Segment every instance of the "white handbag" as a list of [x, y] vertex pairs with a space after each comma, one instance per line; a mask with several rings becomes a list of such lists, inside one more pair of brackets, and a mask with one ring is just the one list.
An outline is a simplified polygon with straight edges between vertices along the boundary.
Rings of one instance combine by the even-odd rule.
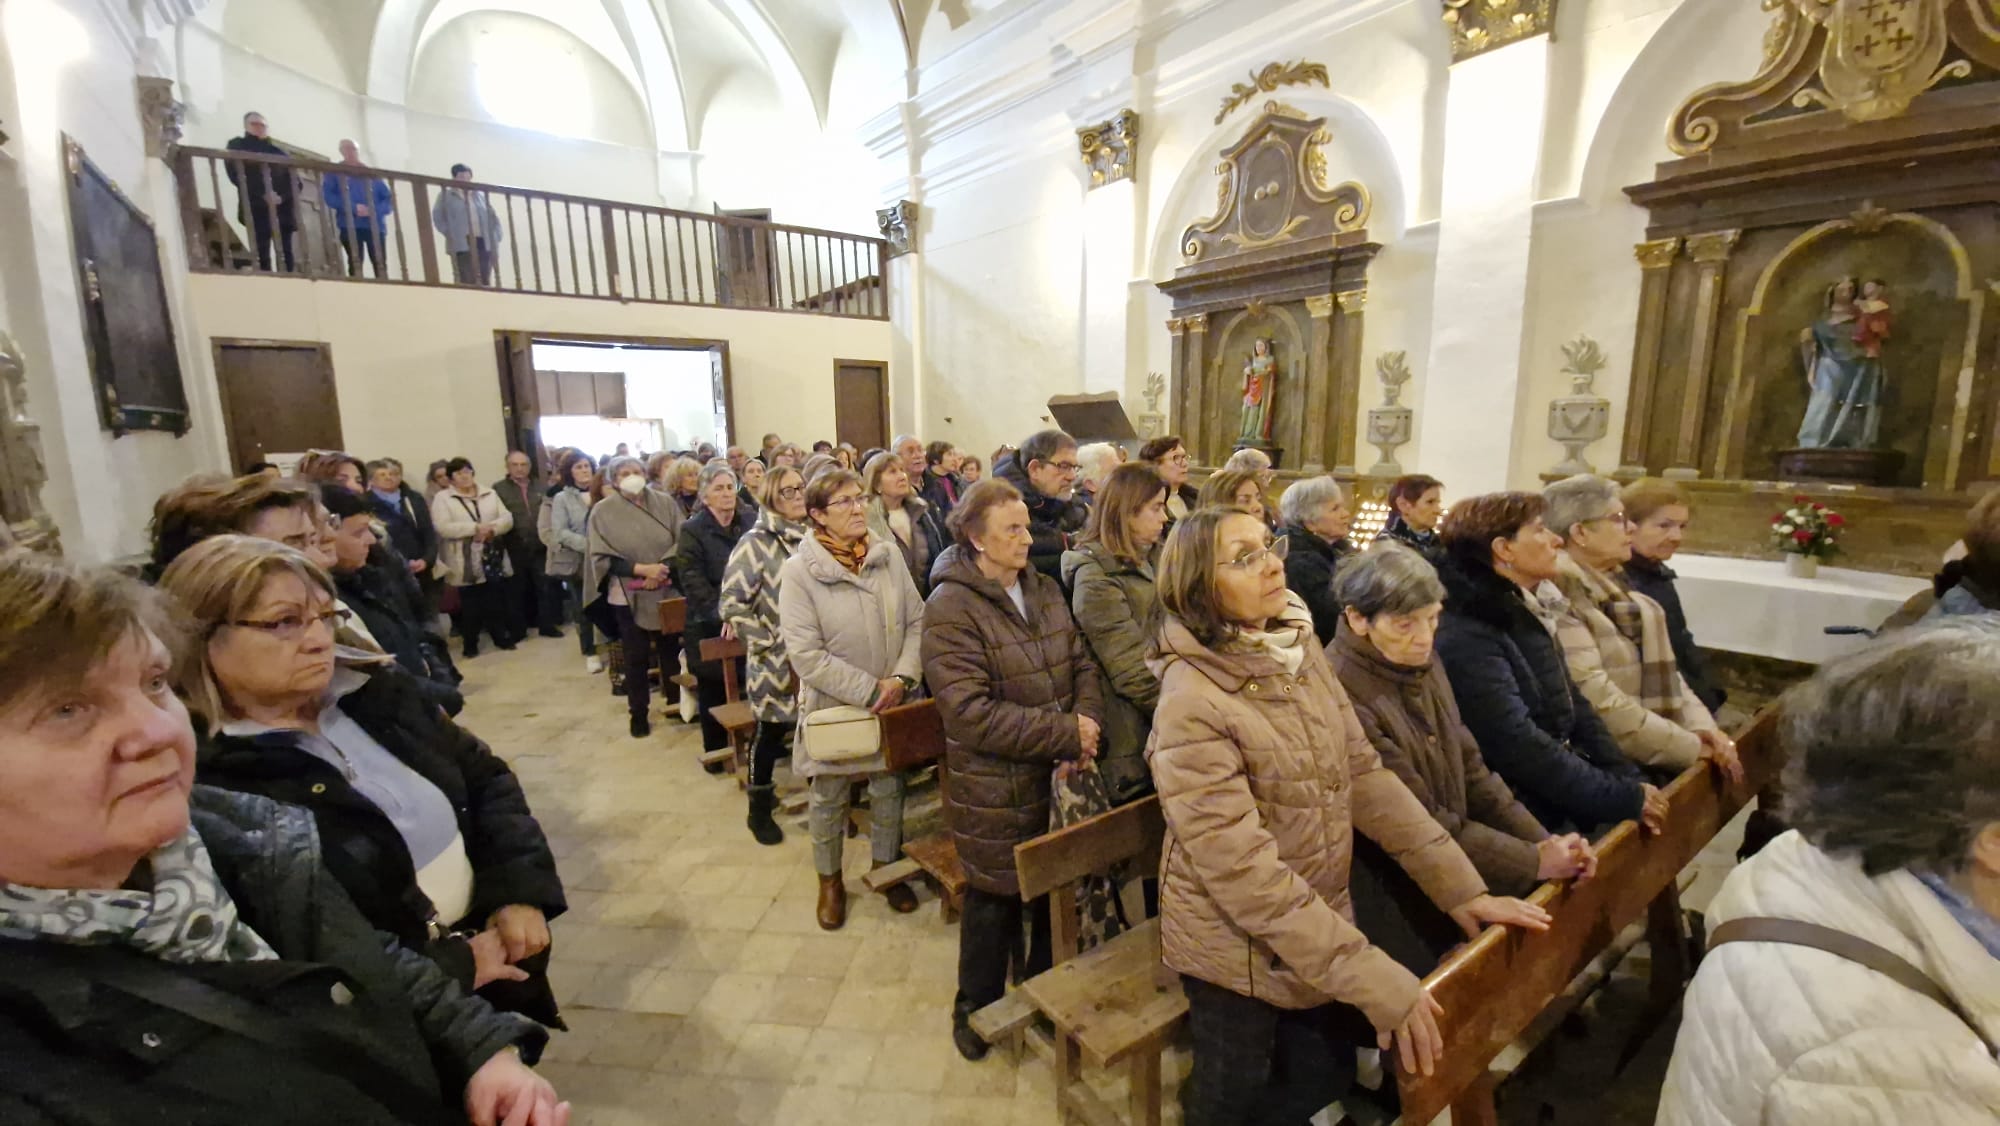
[[799, 727], [796, 741], [808, 757], [817, 762], [840, 764], [870, 759], [881, 753], [882, 741], [880, 718], [866, 708], [842, 705], [815, 710], [805, 716]]

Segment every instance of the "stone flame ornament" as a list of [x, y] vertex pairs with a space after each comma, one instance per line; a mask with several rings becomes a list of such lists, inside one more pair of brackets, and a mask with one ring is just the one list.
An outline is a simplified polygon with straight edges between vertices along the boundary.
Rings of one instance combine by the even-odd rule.
[[1379, 449], [1379, 461], [1367, 471], [1370, 476], [1385, 477], [1399, 477], [1404, 471], [1394, 455], [1396, 449], [1410, 440], [1413, 426], [1413, 409], [1399, 402], [1401, 388], [1413, 377], [1404, 350], [1383, 353], [1376, 361], [1377, 376], [1384, 388], [1384, 405], [1368, 410], [1368, 441]]
[[1596, 473], [1595, 469], [1581, 456], [1588, 446], [1605, 437], [1608, 431], [1609, 400], [1593, 392], [1594, 379], [1607, 363], [1598, 344], [1587, 336], [1581, 335], [1561, 348], [1568, 362], [1561, 370], [1573, 380], [1571, 394], [1555, 398], [1550, 405], [1547, 434], [1565, 448], [1565, 459], [1549, 472], [1559, 477]]

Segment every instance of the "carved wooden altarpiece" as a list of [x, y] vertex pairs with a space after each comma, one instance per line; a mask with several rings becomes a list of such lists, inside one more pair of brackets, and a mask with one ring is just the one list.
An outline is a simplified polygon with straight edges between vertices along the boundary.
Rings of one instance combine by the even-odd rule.
[[[1911, 558], [1884, 541], [1878, 563], [1906, 570], [1927, 568], [1960, 528], [1968, 493], [2000, 477], [2000, 7], [1991, 0], [1762, 0], [1773, 19], [1764, 37], [1764, 66], [1752, 79], [1695, 90], [1667, 124], [1667, 143], [1680, 157], [1659, 165], [1654, 180], [1625, 190], [1650, 216], [1647, 240], [1634, 248], [1642, 280], [1619, 477], [1660, 474], [1703, 482], [1700, 503], [1769, 491], [1781, 456], [1796, 443], [1809, 396], [1800, 332], [1815, 322], [1841, 279], [1884, 280], [1895, 311], [1894, 330], [1884, 346], [1879, 448], [1902, 454], [1893, 482], [1854, 488], [1925, 523], [1896, 529]], [[1768, 517], [1767, 497], [1756, 497], [1739, 521], [1746, 532]]]
[[1354, 472], [1362, 335], [1369, 263], [1381, 247], [1368, 238], [1369, 194], [1359, 182], [1330, 183], [1323, 146], [1332, 140], [1326, 122], [1273, 100], [1237, 142], [1220, 154], [1215, 214], [1188, 227], [1181, 239], [1184, 264], [1160, 289], [1172, 298], [1171, 431], [1181, 434], [1197, 465], [1218, 466], [1236, 445], [1242, 421], [1243, 369], [1258, 339], [1270, 339], [1277, 362], [1276, 386], [1267, 404], [1270, 446], [1282, 451], [1281, 468], [1350, 475]]

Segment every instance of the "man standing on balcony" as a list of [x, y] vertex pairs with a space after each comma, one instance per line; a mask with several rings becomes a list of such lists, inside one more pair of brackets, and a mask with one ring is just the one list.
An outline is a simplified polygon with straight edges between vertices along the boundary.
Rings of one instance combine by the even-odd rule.
[[[455, 282], [461, 285], [491, 286], [493, 282], [496, 251], [502, 239], [501, 223], [484, 191], [467, 187], [445, 188], [433, 212], [433, 225], [445, 239], [453, 258]], [[451, 174], [455, 181], [468, 184], [473, 178], [472, 168], [462, 163], [452, 165]]]
[[[244, 160], [227, 162], [227, 176], [239, 189], [239, 219], [251, 230], [260, 270], [272, 271], [271, 244], [275, 227], [286, 273], [297, 271], [292, 242], [296, 227], [296, 183], [291, 169], [282, 166]], [[225, 147], [233, 151], [288, 158], [289, 154], [268, 137], [268, 126], [261, 114], [253, 111], [244, 115], [244, 135], [230, 140]]]
[[[393, 195], [389, 183], [382, 178], [361, 174], [328, 174], [322, 176], [322, 196], [327, 209], [334, 217], [340, 241], [345, 253], [349, 277], [360, 277], [363, 255], [368, 259], [374, 277], [383, 277], [385, 227], [380, 223], [393, 211]], [[365, 173], [366, 166], [360, 161], [356, 144], [350, 139], [343, 139], [338, 146], [342, 165]]]

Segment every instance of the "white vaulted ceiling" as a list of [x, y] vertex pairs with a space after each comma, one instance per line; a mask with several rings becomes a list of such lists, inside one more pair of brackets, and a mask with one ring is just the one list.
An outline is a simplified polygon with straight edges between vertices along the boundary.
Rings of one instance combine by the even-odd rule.
[[[471, 74], [444, 79], [422, 73], [429, 55], [460, 62], [471, 40], [520, 64], [520, 82], [532, 92], [540, 75], [551, 84], [581, 66], [593, 83], [626, 87], [642, 113], [651, 146], [668, 151], [700, 149], [707, 121], [742, 121], [746, 112], [780, 115], [795, 126], [823, 130], [832, 122], [855, 124], [902, 96], [908, 59], [900, 0], [211, 0], [201, 19], [230, 39], [312, 77], [385, 102], [410, 105], [414, 93], [434, 100], [439, 81], [473, 83]], [[461, 101], [477, 100], [478, 91], [467, 88]]]

